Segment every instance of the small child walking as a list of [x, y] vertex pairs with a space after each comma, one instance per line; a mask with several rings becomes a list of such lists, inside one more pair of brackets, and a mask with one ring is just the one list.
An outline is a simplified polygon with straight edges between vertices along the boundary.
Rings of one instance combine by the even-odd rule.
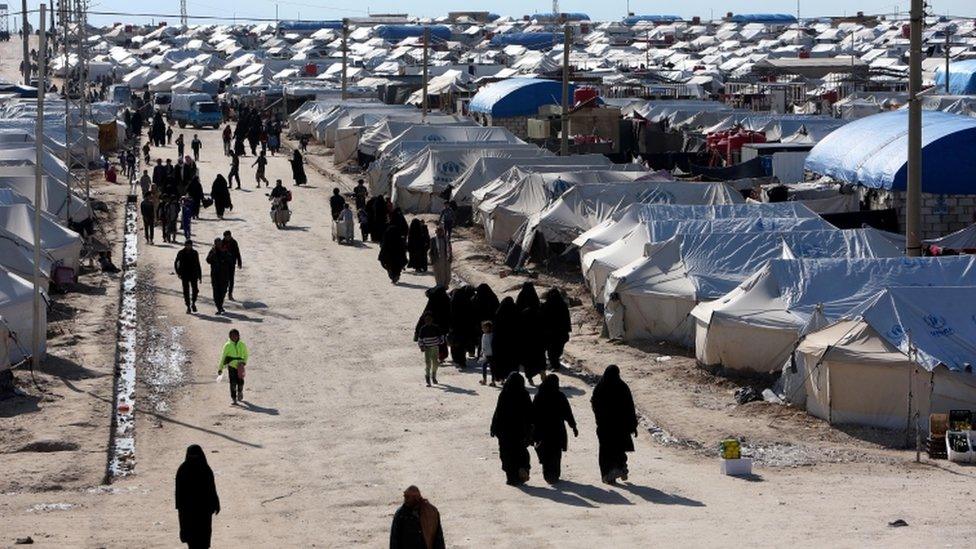
[[493, 323], [490, 321], [484, 321], [482, 324], [482, 334], [480, 350], [480, 359], [482, 366], [482, 374], [483, 378], [479, 384], [485, 385], [487, 382], [487, 372], [490, 367], [492, 371], [492, 380], [490, 384], [494, 388], [496, 385], [492, 361], [493, 357], [492, 343], [493, 341]]
[[425, 379], [427, 387], [431, 387], [431, 382], [436, 385], [438, 382], [436, 376], [437, 370], [440, 364], [440, 347], [444, 342], [444, 338], [440, 328], [434, 322], [434, 316], [430, 313], [425, 313], [423, 317], [423, 324], [418, 333], [418, 344], [424, 355], [425, 361]]
[[357, 212], [357, 216], [359, 225], [361, 231], [363, 243], [368, 240], [369, 230], [368, 213], [367, 215], [365, 208], [359, 208]]

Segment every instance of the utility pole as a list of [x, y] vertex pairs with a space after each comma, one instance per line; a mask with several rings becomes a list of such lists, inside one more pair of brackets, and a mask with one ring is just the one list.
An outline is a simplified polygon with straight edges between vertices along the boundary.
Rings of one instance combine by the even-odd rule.
[[185, 30], [188, 26], [188, 20], [187, 11], [186, 0], [180, 0], [180, 21], [181, 27]]
[[43, 126], [44, 122], [44, 105], [46, 69], [46, 5], [41, 3], [39, 7], [39, 44], [37, 109], [35, 127], [35, 184], [33, 246], [33, 300], [32, 367], [34, 371], [39, 370], [40, 364], [42, 333], [46, 333], [46, 326], [42, 326], [41, 315], [43, 304], [41, 292], [41, 278], [42, 274], [40, 270], [41, 256], [41, 211], [42, 197], [44, 138]]
[[567, 22], [564, 27], [563, 65], [562, 82], [561, 134], [560, 149], [560, 156], [569, 156], [569, 151], [568, 135], [569, 129], [569, 59], [569, 55], [571, 44], [571, 28]]
[[422, 79], [422, 121], [426, 123], [426, 120], [429, 108], [428, 85], [428, 81], [429, 71], [428, 67], [429, 59], [429, 27], [425, 26], [423, 30]]
[[906, 220], [906, 252], [909, 257], [921, 256], [920, 232], [921, 228], [921, 164], [922, 116], [919, 94], [921, 92], [922, 30], [924, 15], [923, 0], [911, 0], [910, 26], [909, 109]]
[[948, 25], [945, 30], [945, 92], [948, 96], [950, 92], [950, 46], [951, 48], [950, 39], [950, 30]]
[[29, 26], [28, 19], [28, 13], [27, 0], [22, 0], [22, 32], [23, 38], [22, 42], [23, 52], [23, 68], [22, 72], [24, 77], [24, 84], [30, 86], [30, 74], [31, 76], [29, 53], [29, 34], [28, 30]]
[[341, 99], [344, 100], [347, 98], [347, 50], [348, 28], [348, 19], [343, 17], [342, 24], [342, 31], [341, 44], [342, 56], [341, 67], [342, 71], [341, 78]]
[[649, 71], [650, 65], [650, 48], [649, 31], [645, 31], [645, 70]]
[[280, 32], [279, 13], [278, 14], [279, 7], [277, 3], [275, 5], [275, 36], [278, 37], [280, 36]]

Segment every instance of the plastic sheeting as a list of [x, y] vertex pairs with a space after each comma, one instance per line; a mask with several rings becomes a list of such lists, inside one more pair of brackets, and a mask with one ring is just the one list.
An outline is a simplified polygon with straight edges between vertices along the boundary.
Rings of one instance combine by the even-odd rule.
[[773, 203], [749, 203], [740, 204], [718, 205], [638, 204], [632, 204], [596, 226], [580, 235], [572, 243], [580, 248], [580, 257], [590, 252], [608, 245], [627, 235], [640, 223], [656, 221], [692, 221], [731, 218], [811, 218], [820, 219], [818, 215], [803, 205], [795, 202]]
[[489, 142], [515, 144], [524, 144], [524, 142], [505, 128], [499, 127], [466, 126], [456, 125], [412, 125], [381, 146], [376, 151], [376, 157], [382, 157], [386, 151], [395, 149], [399, 143], [412, 141], [435, 144], [444, 143], [469, 143], [472, 149], [483, 143]]
[[[357, 146], [359, 152], [372, 156], [377, 156], [377, 151], [381, 146], [415, 126], [423, 125], [421, 113], [406, 113], [386, 116], [384, 120], [376, 123], [364, 130]], [[471, 126], [475, 123], [470, 120], [447, 115], [428, 115], [426, 124], [437, 127], [456, 126]]]
[[[91, 211], [84, 199], [72, 193], [70, 205], [68, 203], [68, 189], [64, 184], [49, 176], [42, 176], [41, 210], [64, 223], [68, 221], [68, 213], [69, 207], [71, 213], [70, 220], [76, 222], [84, 221], [90, 217]], [[0, 175], [0, 189], [9, 189], [21, 196], [29, 203], [33, 204], [35, 195], [36, 176], [32, 175]], [[0, 196], [0, 203], [4, 202]], [[9, 174], [11, 170], [6, 170]], [[17, 172], [16, 168], [12, 171]]]
[[[33, 278], [34, 261], [33, 254], [34, 247], [32, 243], [6, 230], [0, 229], [0, 266], [28, 280]], [[40, 266], [42, 277], [42, 290], [47, 291], [52, 265], [54, 261], [50, 255], [42, 251]]]
[[[830, 176], [840, 181], [872, 188], [902, 191], [907, 189], [907, 145], [908, 111], [894, 111], [866, 117], [852, 122], [831, 133], [814, 147], [806, 159], [805, 168], [812, 172]], [[922, 192], [937, 194], [976, 194], [976, 186], [972, 177], [976, 170], [976, 155], [971, 154], [976, 148], [976, 119], [968, 117], [932, 111], [922, 111]]]
[[[494, 117], [510, 117], [536, 115], [540, 106], [561, 104], [562, 91], [561, 82], [553, 80], [546, 80], [531, 78], [511, 78], [490, 84], [484, 87], [472, 98], [469, 108], [470, 112], [490, 115]], [[571, 83], [569, 94], [573, 96], [575, 88]]]
[[521, 173], [522, 178], [513, 180], [506, 190], [482, 201], [478, 207], [478, 215], [484, 226], [488, 243], [497, 248], [504, 249], [509, 245], [516, 234], [529, 217], [541, 211], [569, 190], [578, 186], [596, 185], [601, 186], [614, 183], [628, 183], [648, 176], [648, 172], [630, 172], [602, 169], [566, 171]]
[[761, 372], [777, 372], [794, 348], [801, 332], [818, 310], [829, 322], [838, 319], [884, 288], [895, 286], [976, 286], [976, 257], [906, 258], [888, 259], [774, 259], [730, 293], [713, 302], [699, 305], [691, 312], [695, 319], [696, 355], [700, 362], [707, 365], [721, 365], [730, 370]]
[[599, 167], [611, 167], [611, 162], [605, 156], [596, 154], [560, 157], [546, 157], [535, 159], [493, 158], [480, 158], [473, 164], [455, 181], [451, 199], [462, 205], [471, 205], [473, 197], [472, 193], [488, 185], [513, 167], [527, 168], [531, 171], [555, 171], [562, 168], [590, 166]]
[[[645, 244], [645, 253], [609, 274], [604, 292], [604, 300], [611, 292], [619, 295], [625, 311], [625, 332], [628, 339], [663, 339], [690, 346], [694, 339], [694, 325], [690, 313], [697, 303], [714, 300], [729, 292], [770, 260], [786, 257], [801, 258], [859, 258], [898, 257], [901, 251], [870, 229], [847, 230], [738, 233], [683, 234], [666, 241]], [[599, 269], [591, 269], [591, 274], [599, 273]]]
[[519, 33], [513, 33], [499, 34], [492, 37], [490, 41], [491, 46], [497, 48], [502, 48], [513, 45], [535, 50], [546, 49], [552, 48], [556, 44], [562, 44], [564, 40], [563, 33], [547, 32], [521, 32]]

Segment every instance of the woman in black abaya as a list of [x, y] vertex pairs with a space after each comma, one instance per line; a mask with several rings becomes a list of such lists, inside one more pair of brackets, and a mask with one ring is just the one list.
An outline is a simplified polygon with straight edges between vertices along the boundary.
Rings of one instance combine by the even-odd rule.
[[400, 208], [395, 208], [390, 215], [390, 225], [396, 228], [404, 241], [406, 242], [409, 230], [407, 221]]
[[223, 175], [218, 174], [213, 181], [211, 191], [211, 197], [218, 219], [223, 219], [224, 212], [228, 209], [233, 209], [228, 185], [226, 180]]
[[377, 195], [367, 203], [367, 207], [370, 214], [370, 226], [369, 228], [371, 240], [375, 242], [380, 242], [385, 234], [388, 224], [388, 213], [385, 198], [381, 195]]
[[179, 519], [180, 531], [180, 541], [187, 544], [190, 549], [206, 549], [210, 547], [212, 528], [212, 516], [220, 513], [220, 502], [216, 491], [213, 472], [209, 466], [202, 448], [197, 445], [192, 445], [187, 448], [185, 460], [178, 469], [175, 480], [175, 501]]
[[430, 235], [428, 227], [419, 219], [414, 218], [411, 222], [408, 233], [407, 240], [407, 248], [409, 256], [408, 263], [408, 267], [415, 269], [416, 272], [427, 272], [428, 268], [428, 253], [430, 245]]
[[619, 368], [615, 365], [610, 365], [606, 369], [602, 377], [593, 390], [591, 402], [595, 417], [599, 449], [599, 465], [603, 481], [610, 484], [615, 483], [617, 479], [627, 480], [628, 473], [626, 452], [634, 452], [634, 445], [630, 435], [637, 435], [638, 422], [631, 392], [626, 383], [621, 380]]
[[562, 366], [560, 361], [565, 344], [569, 341], [571, 329], [571, 322], [569, 309], [567, 304], [558, 290], [554, 288], [547, 291], [542, 306], [542, 319], [544, 343], [550, 369], [557, 370]]
[[490, 429], [491, 436], [498, 439], [500, 460], [509, 485], [520, 485], [529, 480], [530, 460], [527, 448], [532, 438], [533, 416], [532, 402], [525, 388], [522, 376], [514, 371], [506, 380], [498, 398]]
[[533, 401], [533, 409], [535, 426], [533, 434], [537, 456], [542, 466], [544, 479], [551, 484], [559, 481], [561, 470], [561, 455], [568, 447], [567, 423], [572, 429], [574, 436], [578, 436], [577, 426], [567, 398], [560, 390], [558, 377], [554, 374], [549, 374], [543, 380]]
[[541, 307], [534, 285], [530, 282], [525, 282], [518, 295], [516, 301], [519, 317], [519, 331], [520, 343], [518, 361], [522, 366], [529, 383], [534, 385], [534, 376], [542, 374], [545, 370], [545, 342], [543, 332]]
[[518, 370], [518, 361], [520, 340], [519, 335], [520, 326], [518, 310], [514, 300], [510, 297], [505, 297], [500, 303], [494, 317], [494, 321], [492, 345], [493, 351], [492, 373], [494, 382], [502, 382], [508, 378], [509, 374]]
[[383, 267], [387, 272], [392, 283], [396, 284], [399, 280], [402, 272], [406, 264], [406, 251], [404, 242], [399, 233], [395, 227], [388, 227], [385, 232], [380, 246], [380, 250], [378, 259]]

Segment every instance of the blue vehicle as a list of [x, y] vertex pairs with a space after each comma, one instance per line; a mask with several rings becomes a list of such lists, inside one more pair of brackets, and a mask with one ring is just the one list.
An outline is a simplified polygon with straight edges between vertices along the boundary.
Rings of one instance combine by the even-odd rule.
[[189, 125], [196, 128], [207, 127], [219, 128], [223, 120], [222, 112], [217, 104], [209, 94], [203, 93], [187, 93], [183, 94], [173, 94], [169, 109], [171, 118], [176, 121], [180, 128], [184, 128]]

